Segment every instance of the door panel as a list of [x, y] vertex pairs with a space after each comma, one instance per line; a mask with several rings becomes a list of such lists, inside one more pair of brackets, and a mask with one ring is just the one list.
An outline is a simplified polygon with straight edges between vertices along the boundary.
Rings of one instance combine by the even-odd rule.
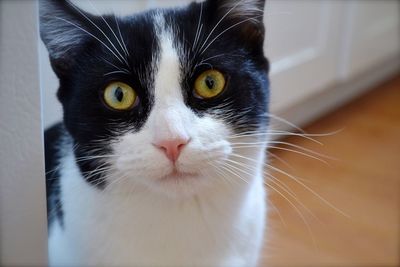
[[347, 20], [350, 27], [347, 28], [348, 33], [346, 34], [348, 37], [346, 51], [346, 56], [344, 57], [343, 68], [340, 74], [342, 79], [348, 79], [354, 77], [363, 72], [391, 58], [396, 57], [400, 60], [400, 1], [350, 1], [348, 4]]
[[341, 1], [284, 1], [276, 0], [267, 2], [265, 19], [267, 31], [265, 46], [266, 53], [271, 62], [271, 83], [272, 97], [271, 108], [273, 112], [278, 112], [299, 101], [334, 82], [337, 76], [337, 54], [339, 43], [338, 39], [339, 33], [339, 26], [337, 22], [340, 17]]

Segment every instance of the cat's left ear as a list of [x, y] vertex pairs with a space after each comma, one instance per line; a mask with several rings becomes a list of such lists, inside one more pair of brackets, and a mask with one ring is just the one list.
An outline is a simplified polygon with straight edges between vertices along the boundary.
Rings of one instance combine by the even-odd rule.
[[39, 0], [40, 26], [40, 35], [49, 53], [51, 64], [54, 70], [57, 75], [62, 75], [72, 68], [79, 53], [84, 50], [91, 39], [90, 34], [93, 30], [88, 27], [88, 23], [89, 19], [94, 20], [94, 16], [84, 12], [67, 0]]
[[263, 21], [264, 13], [264, 9], [266, 0], [208, 0], [210, 7], [212, 11], [217, 12], [217, 17], [221, 20], [225, 20], [229, 22], [228, 27], [232, 27], [232, 30], [239, 30], [240, 36], [254, 44], [262, 45], [264, 40], [265, 30]]

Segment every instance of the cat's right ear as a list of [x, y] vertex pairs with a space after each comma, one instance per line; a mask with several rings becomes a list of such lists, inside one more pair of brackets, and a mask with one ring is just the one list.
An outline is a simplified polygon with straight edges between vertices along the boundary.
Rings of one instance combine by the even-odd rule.
[[41, 38], [48, 50], [51, 64], [57, 75], [64, 75], [74, 64], [75, 57], [84, 49], [86, 43], [90, 40], [89, 29], [86, 29], [85, 20], [90, 15], [81, 10], [67, 0], [40, 0], [39, 10], [40, 16], [40, 34]]

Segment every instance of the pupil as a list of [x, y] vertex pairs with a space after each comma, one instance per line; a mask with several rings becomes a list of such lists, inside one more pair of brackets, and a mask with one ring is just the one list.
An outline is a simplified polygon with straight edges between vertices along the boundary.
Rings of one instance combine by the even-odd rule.
[[208, 76], [205, 81], [206, 84], [209, 89], [213, 89], [213, 88], [215, 84], [215, 82], [213, 78], [209, 76]]
[[116, 89], [114, 94], [116, 99], [120, 102], [122, 102], [122, 100], [124, 95], [123, 90], [119, 87]]

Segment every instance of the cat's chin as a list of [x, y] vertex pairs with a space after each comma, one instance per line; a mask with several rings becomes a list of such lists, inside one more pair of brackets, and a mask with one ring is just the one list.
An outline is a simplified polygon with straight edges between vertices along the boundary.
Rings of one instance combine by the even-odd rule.
[[197, 173], [193, 173], [178, 171], [177, 169], [173, 169], [169, 174], [165, 175], [158, 179], [159, 182], [162, 183], [177, 183], [200, 178], [198, 174]]
[[190, 172], [186, 172], [178, 171], [174, 169], [172, 172], [157, 179], [150, 184], [146, 185], [150, 188], [149, 189], [157, 193], [157, 194], [161, 194], [171, 198], [182, 198], [191, 197], [198, 194], [206, 189], [208, 183], [206, 177], [204, 177], [198, 173]]

